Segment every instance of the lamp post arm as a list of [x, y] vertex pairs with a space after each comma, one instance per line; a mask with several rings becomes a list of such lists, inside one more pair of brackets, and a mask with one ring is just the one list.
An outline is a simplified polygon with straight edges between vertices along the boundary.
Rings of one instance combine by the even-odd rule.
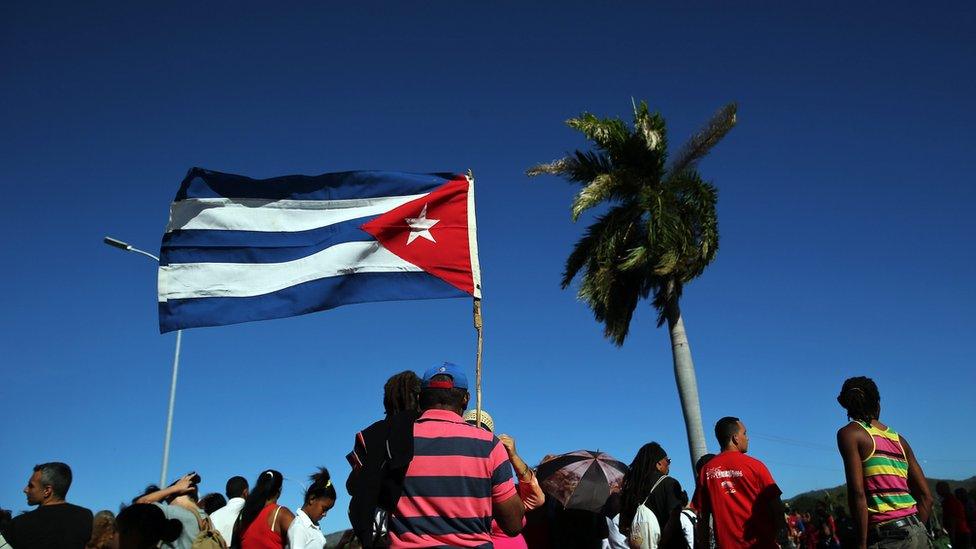
[[130, 246], [129, 251], [143, 255], [153, 259], [158, 263], [160, 261], [158, 257], [148, 252]]

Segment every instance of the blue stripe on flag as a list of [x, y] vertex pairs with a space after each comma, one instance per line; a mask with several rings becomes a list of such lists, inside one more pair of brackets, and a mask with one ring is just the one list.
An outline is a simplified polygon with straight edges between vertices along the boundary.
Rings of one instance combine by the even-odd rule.
[[383, 301], [452, 298], [470, 296], [464, 292], [438, 278], [423, 272], [396, 273], [364, 273], [326, 278], [301, 284], [268, 294], [251, 297], [232, 297], [177, 299], [159, 303], [161, 333], [187, 328], [226, 325], [257, 320], [289, 317], [337, 307], [346, 304]]
[[294, 175], [263, 179], [256, 179], [193, 167], [186, 175], [176, 196], [177, 201], [192, 198], [248, 198], [278, 200], [286, 199], [299, 200], [337, 200], [409, 195], [429, 192], [457, 176], [448, 173], [432, 174], [415, 174], [381, 171], [365, 171], [332, 173], [314, 176]]
[[313, 254], [331, 246], [345, 242], [362, 241], [371, 241], [375, 238], [358, 227], [377, 216], [370, 216], [306, 231], [281, 233], [277, 232], [207, 230], [182, 230], [164, 234], [160, 257], [160, 265], [187, 263], [277, 263], [295, 260]]

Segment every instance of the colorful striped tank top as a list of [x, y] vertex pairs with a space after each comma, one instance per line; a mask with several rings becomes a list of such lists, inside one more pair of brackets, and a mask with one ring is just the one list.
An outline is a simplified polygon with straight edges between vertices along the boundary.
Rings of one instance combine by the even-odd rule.
[[915, 500], [909, 491], [907, 480], [908, 472], [908, 462], [898, 434], [889, 427], [885, 430], [878, 429], [869, 423], [858, 422], [873, 439], [874, 449], [868, 458], [863, 461], [864, 486], [870, 523], [877, 524], [911, 515], [917, 512]]

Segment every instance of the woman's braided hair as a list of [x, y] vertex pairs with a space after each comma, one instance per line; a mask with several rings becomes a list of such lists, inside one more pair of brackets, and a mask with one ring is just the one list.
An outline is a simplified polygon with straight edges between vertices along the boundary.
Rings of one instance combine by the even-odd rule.
[[657, 442], [650, 442], [641, 447], [624, 476], [620, 494], [620, 505], [619, 526], [622, 531], [629, 531], [633, 519], [639, 507], [649, 495], [653, 484], [661, 475], [654, 465], [668, 455]]
[[868, 422], [879, 419], [880, 409], [880, 395], [877, 386], [873, 380], [867, 377], [860, 376], [850, 378], [845, 381], [837, 398], [838, 403], [847, 410], [848, 417], [853, 420]]
[[419, 396], [421, 388], [421, 379], [412, 371], [407, 370], [399, 373], [389, 378], [384, 387], [384, 407], [386, 415], [407, 411], [419, 411]]

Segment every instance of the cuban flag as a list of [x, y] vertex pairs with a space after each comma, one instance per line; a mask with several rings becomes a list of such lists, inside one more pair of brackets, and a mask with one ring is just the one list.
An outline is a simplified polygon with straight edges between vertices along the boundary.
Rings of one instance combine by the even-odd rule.
[[171, 206], [169, 222], [161, 243], [158, 294], [161, 333], [185, 328], [222, 325], [300, 315], [353, 303], [461, 297], [481, 297], [477, 249], [473, 181], [464, 175], [368, 171], [258, 179], [197, 168], [190, 169]]

